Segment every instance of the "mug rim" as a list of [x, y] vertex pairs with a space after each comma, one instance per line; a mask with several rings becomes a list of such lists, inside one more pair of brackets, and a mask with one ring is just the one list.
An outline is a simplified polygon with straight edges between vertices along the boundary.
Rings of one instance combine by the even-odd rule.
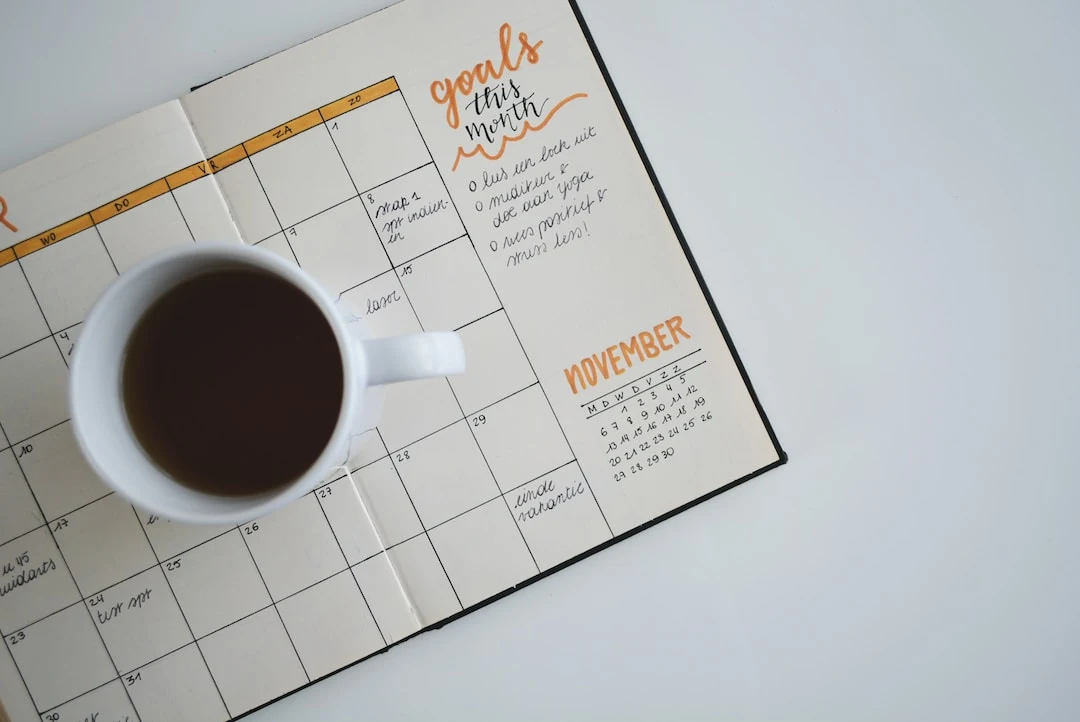
[[[227, 498], [236, 503], [244, 497], [229, 497], [202, 492], [182, 484], [160, 467], [142, 446], [128, 427], [131, 442], [148, 460], [161, 479], [205, 497], [205, 508], [199, 511], [176, 511], [160, 501], [160, 495], [148, 490], [148, 485], [135, 480], [124, 480], [124, 475], [101, 461], [86, 433], [85, 402], [80, 402], [86, 386], [95, 382], [77, 347], [73, 353], [69, 374], [68, 403], [73, 435], [83, 457], [106, 486], [140, 508], [173, 521], [204, 524], [240, 524], [279, 509], [312, 489], [333, 466], [334, 458], [349, 432], [349, 421], [354, 414], [359, 391], [367, 382], [363, 357], [346, 328], [344, 320], [328, 292], [303, 270], [267, 250], [248, 245], [204, 242], [195, 246], [170, 249], [143, 260], [119, 276], [98, 298], [84, 320], [79, 342], [92, 341], [110, 321], [109, 309], [139, 277], [182, 259], [220, 260], [271, 272], [299, 290], [317, 306], [332, 330], [338, 346], [343, 376], [342, 400], [332, 432], [319, 455], [302, 475], [249, 506], [241, 505], [242, 511], [215, 508], [215, 500]], [[153, 303], [181, 282], [196, 277], [202, 269], [198, 269], [158, 291], [154, 299], [138, 310], [140, 318]]]

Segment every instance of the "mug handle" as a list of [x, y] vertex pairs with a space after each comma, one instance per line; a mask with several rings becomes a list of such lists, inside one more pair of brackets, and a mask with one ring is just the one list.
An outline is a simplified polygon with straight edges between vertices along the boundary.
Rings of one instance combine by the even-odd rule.
[[434, 377], [460, 374], [465, 371], [466, 363], [463, 343], [457, 332], [425, 332], [357, 341], [367, 362], [368, 385], [381, 385]]

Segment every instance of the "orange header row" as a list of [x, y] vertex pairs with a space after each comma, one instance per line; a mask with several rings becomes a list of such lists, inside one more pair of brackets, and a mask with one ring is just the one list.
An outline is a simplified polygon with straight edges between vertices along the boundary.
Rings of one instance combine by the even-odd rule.
[[354, 109], [397, 91], [399, 87], [394, 78], [389, 78], [369, 87], [339, 99], [256, 136], [205, 160], [179, 170], [73, 219], [0, 251], [0, 267], [114, 217], [189, 183], [222, 170], [250, 156]]
[[394, 78], [389, 78], [364, 89], [321, 107], [319, 111], [324, 121], [328, 121], [344, 113], [390, 94], [400, 89]]
[[89, 214], [85, 214], [52, 229], [43, 234], [26, 240], [16, 245], [13, 250], [18, 257], [23, 257], [39, 249], [53, 244], [91, 227], [93, 223]]

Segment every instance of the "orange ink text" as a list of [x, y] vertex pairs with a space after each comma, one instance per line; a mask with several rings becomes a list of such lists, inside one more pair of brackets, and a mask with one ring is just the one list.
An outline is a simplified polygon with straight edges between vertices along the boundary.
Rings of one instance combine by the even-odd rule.
[[7, 219], [8, 207], [7, 203], [4, 197], [0, 196], [0, 223], [12, 232], [18, 232], [18, 228], [11, 222]]
[[574, 395], [580, 391], [598, 384], [603, 380], [623, 374], [637, 362], [658, 357], [663, 353], [674, 348], [684, 339], [688, 339], [692, 336], [682, 328], [683, 317], [676, 315], [663, 322], [630, 337], [628, 341], [624, 340], [586, 358], [564, 370], [565, 377]]
[[445, 120], [451, 129], [462, 129], [469, 141], [458, 148], [452, 169], [456, 172], [461, 160], [479, 155], [493, 161], [502, 158], [508, 144], [523, 139], [529, 132], [542, 129], [561, 108], [574, 99], [586, 97], [586, 93], [574, 93], [549, 107], [552, 97], [537, 99], [536, 94], [525, 89], [520, 78], [510, 77], [526, 64], [535, 65], [540, 61], [541, 40], [532, 41], [526, 32], [515, 33], [509, 23], [503, 23], [499, 30], [499, 57], [476, 63], [472, 68], [462, 70], [455, 78], [447, 77], [431, 82], [430, 96], [439, 106], [445, 106]]
[[[492, 58], [479, 63], [470, 69], [462, 70], [455, 79], [447, 78], [432, 82], [430, 89], [431, 96], [436, 103], [447, 106], [446, 117], [448, 125], [456, 130], [460, 124], [460, 116], [458, 104], [458, 96], [466, 97], [473, 92], [474, 85], [478, 84], [482, 86], [494, 79], [500, 79], [506, 71], [516, 72], [526, 60], [531, 64], [536, 64], [539, 60], [539, 49], [544, 41], [530, 42], [527, 33], [522, 32], [517, 34], [518, 46], [514, 48], [512, 28], [509, 23], [504, 23], [500, 28], [499, 34], [500, 46], [500, 56], [497, 68]], [[510, 58], [516, 49], [516, 58]]]

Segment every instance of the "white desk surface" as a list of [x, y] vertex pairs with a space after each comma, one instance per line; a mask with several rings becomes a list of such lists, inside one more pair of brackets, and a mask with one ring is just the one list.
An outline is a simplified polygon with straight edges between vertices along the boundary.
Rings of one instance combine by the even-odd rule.
[[[1080, 706], [1080, 471], [1076, 462], [1080, 404], [1080, 6], [1063, 2], [991, 3], [728, 3], [583, 0], [582, 8], [791, 463], [456, 622], [405, 644], [253, 715], [251, 720], [588, 719], [877, 720], [1065, 720]], [[145, 3], [135, 0], [75, 3], [8, 3], [0, 13], [0, 168], [6, 168], [385, 4], [377, 0]]]

